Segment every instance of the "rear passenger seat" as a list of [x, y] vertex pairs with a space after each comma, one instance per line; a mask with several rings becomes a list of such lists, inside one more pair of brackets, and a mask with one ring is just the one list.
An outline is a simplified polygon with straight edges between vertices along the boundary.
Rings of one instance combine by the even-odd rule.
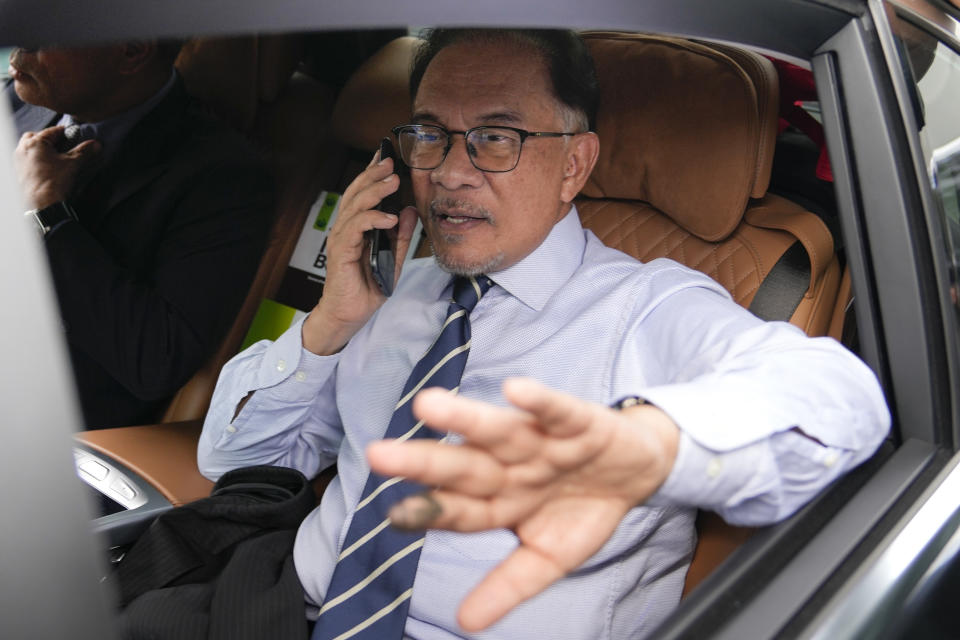
[[[840, 283], [840, 269], [829, 230], [817, 216], [781, 197], [767, 193], [777, 132], [778, 80], [770, 60], [748, 51], [658, 36], [598, 32], [585, 35], [597, 68], [601, 96], [596, 128], [601, 140], [601, 154], [596, 168], [576, 203], [583, 223], [607, 244], [645, 261], [665, 256], [706, 273], [726, 287], [736, 301], [768, 320], [789, 320], [810, 335], [825, 335], [830, 327]], [[731, 527], [714, 514], [702, 513], [698, 519], [699, 541], [684, 589], [688, 592], [751, 534], [747, 529]]]
[[231, 329], [216, 352], [171, 401], [161, 422], [174, 422], [199, 419], [205, 415], [220, 369], [238, 350], [261, 300], [275, 294], [310, 206], [323, 186], [334, 184], [345, 161], [343, 149], [329, 136], [328, 123], [336, 96], [335, 91], [294, 70], [303, 54], [303, 36], [293, 35], [200, 39], [187, 44], [177, 62], [189, 90], [208, 104], [218, 115], [249, 135], [266, 153], [277, 182], [278, 193], [274, 222], [261, 263], [244, 304]]

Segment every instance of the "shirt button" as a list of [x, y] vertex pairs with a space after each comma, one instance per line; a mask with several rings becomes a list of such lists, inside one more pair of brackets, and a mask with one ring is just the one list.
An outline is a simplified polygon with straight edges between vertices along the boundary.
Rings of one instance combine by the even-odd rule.
[[706, 472], [707, 476], [711, 478], [715, 478], [721, 473], [722, 467], [722, 463], [718, 457], [711, 459], [706, 468]]
[[832, 467], [838, 460], [839, 457], [836, 451], [829, 451], [826, 455], [823, 461], [824, 466], [828, 467]]
[[276, 368], [279, 372], [283, 372], [286, 368], [286, 362], [282, 359], [277, 361]]
[[234, 425], [231, 424], [226, 427], [225, 431], [230, 434], [236, 433], [237, 429]]
[[301, 371], [297, 371], [295, 374], [295, 379], [300, 382], [301, 382], [305, 381], [307, 376], [306, 376], [305, 372]]

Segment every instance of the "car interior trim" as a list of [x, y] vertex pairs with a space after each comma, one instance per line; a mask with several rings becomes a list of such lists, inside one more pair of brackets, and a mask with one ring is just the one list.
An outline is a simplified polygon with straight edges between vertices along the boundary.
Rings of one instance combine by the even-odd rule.
[[78, 432], [75, 437], [79, 442], [121, 463], [152, 485], [175, 507], [208, 496], [213, 486], [212, 482], [201, 475], [196, 467], [196, 445], [202, 425], [202, 420]]
[[914, 569], [918, 563], [922, 566], [931, 564], [948, 543], [960, 520], [960, 455], [956, 455], [923, 495], [901, 519], [901, 524], [858, 570], [858, 575], [848, 584], [844, 598], [836, 600], [834, 606], [824, 610], [812, 626], [816, 630], [806, 637], [817, 640], [859, 636], [867, 628], [882, 627], [896, 607], [890, 606], [906, 596], [922, 575]]
[[[919, 97], [914, 78], [903, 75], [910, 72], [908, 65], [904, 65], [901, 53], [896, 45], [895, 37], [885, 16], [880, 15], [884, 10], [882, 0], [874, 0], [870, 5], [898, 104], [907, 123], [919, 123], [921, 118], [917, 111]], [[930, 260], [939, 289], [928, 293], [928, 297], [936, 297], [941, 326], [954, 328], [937, 332], [946, 343], [945, 347], [933, 352], [949, 352], [956, 356], [960, 355], [960, 345], [956, 333], [957, 322], [956, 310], [949, 297], [952, 265], [948, 264], [948, 255], [943, 250], [942, 237], [931, 231], [928, 237]], [[922, 207], [914, 209], [925, 218], [925, 229], [939, 230], [941, 235], [947, 234], [929, 177], [927, 163], [919, 136], [919, 126], [913, 124], [906, 127], [905, 134], [912, 161]], [[957, 358], [945, 358], [946, 376], [933, 376], [934, 382], [941, 381], [940, 393], [948, 395], [953, 412], [950, 420], [938, 419], [936, 424], [953, 426], [941, 430], [939, 441], [948, 447], [960, 441], [960, 375], [955, 365]], [[897, 8], [898, 17], [911, 21], [918, 28], [929, 31], [936, 25], [913, 12]], [[947, 46], [957, 47], [956, 39], [940, 28], [941, 35], [936, 36]], [[931, 300], [925, 307], [928, 311], [934, 307]], [[927, 313], [928, 319], [935, 314]]]
[[839, 73], [834, 52], [826, 51], [813, 58], [813, 72], [818, 81], [818, 91], [825, 135], [830, 142], [828, 149], [834, 179], [837, 208], [841, 212], [840, 221], [847, 260], [847, 271], [850, 275], [855, 319], [860, 340], [859, 355], [877, 374], [885, 388], [890, 389], [890, 375], [880, 343], [880, 326], [874, 281], [867, 275], [873, 273], [870, 253], [863, 240], [865, 234], [862, 216], [863, 210], [853, 166], [849, 127], [839, 88]]
[[[786, 624], [796, 615], [798, 609], [817, 592], [825, 581], [860, 543], [914, 481], [929, 462], [933, 459], [934, 449], [929, 443], [911, 439], [900, 447], [893, 454], [857, 493], [849, 499], [823, 527], [810, 536], [808, 541], [776, 574], [753, 599], [713, 636], [718, 640], [739, 640], [743, 638], [768, 638], [777, 637]], [[801, 533], [788, 521], [781, 526], [796, 535]]]
[[[125, 0], [107, 0], [79, 5], [72, 0], [52, 0], [41, 5], [27, 0], [9, 0], [0, 4], [0, 43], [7, 44], [22, 40], [25, 33], [32, 37], [27, 46], [50, 41], [64, 44], [148, 37], [184, 37], [185, 29], [210, 36], [249, 33], [293, 32], [314, 29], [324, 30], [405, 27], [409, 25], [445, 24], [449, 26], [485, 24], [592, 29], [633, 29], [711, 39], [730, 40], [805, 58], [851, 16], [862, 13], [862, 3], [851, 0], [828, 0], [757, 4], [740, 0], [728, 0], [723, 15], [703, 10], [702, 0], [677, 0], [665, 5], [624, 0], [596, 5], [587, 13], [579, 0], [532, 0], [521, 4], [504, 0], [480, 3], [450, 3], [443, 0], [427, 0], [414, 4], [377, 0], [360, 4], [327, 0], [305, 3], [301, 0], [279, 0], [245, 5], [243, 11], [237, 11], [230, 0], [168, 0], [163, 3], [131, 3]], [[184, 27], [183, 15], [191, 16], [189, 27]], [[774, 31], [765, 26], [771, 24], [781, 25]]]
[[[888, 112], [889, 101], [883, 92], [892, 90], [873, 63], [869, 50], [878, 47], [872, 26], [853, 20], [824, 45], [821, 52], [836, 51], [837, 71], [846, 128], [852, 148], [857, 149], [853, 162], [853, 185], [861, 208], [854, 212], [841, 208], [840, 223], [847, 238], [851, 215], [869, 217], [870, 225], [864, 224], [862, 239], [870, 255], [898, 256], [898, 260], [871, 260], [877, 313], [860, 317], [878, 317], [882, 326], [882, 347], [886, 368], [878, 370], [882, 376], [889, 376], [886, 386], [895, 422], [900, 426], [902, 439], [914, 438], [935, 442], [937, 438], [935, 423], [937, 398], [931, 385], [929, 372], [938, 369], [937, 356], [929, 347], [931, 340], [938, 340], [924, 315], [925, 295], [914, 269], [928, 269], [921, 259], [926, 249], [917, 242], [915, 230], [901, 213], [914, 206], [901, 160], [901, 152], [888, 137], [875, 135], [877, 131], [890, 130], [892, 138], [902, 140], [902, 130], [895, 124], [896, 114]], [[855, 293], [859, 298], [863, 271], [852, 266]], [[839, 205], [849, 205], [849, 200], [840, 198]]]

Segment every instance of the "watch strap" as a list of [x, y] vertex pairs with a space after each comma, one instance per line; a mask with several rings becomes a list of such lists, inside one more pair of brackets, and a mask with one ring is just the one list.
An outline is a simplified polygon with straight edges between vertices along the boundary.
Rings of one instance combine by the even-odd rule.
[[37, 224], [42, 235], [46, 235], [61, 224], [70, 221], [74, 221], [78, 220], [77, 214], [66, 201], [60, 201], [40, 209], [34, 209], [26, 212], [25, 216], [32, 217]]
[[646, 400], [636, 395], [629, 395], [631, 396], [626, 396], [611, 404], [609, 408], [616, 410], [622, 410], [631, 407], [641, 405], [648, 404]]

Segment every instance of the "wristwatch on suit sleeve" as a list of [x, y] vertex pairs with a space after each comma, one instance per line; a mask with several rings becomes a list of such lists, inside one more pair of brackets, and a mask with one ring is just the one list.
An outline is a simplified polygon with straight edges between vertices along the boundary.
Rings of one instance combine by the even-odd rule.
[[78, 220], [77, 214], [69, 204], [63, 200], [50, 205], [41, 209], [33, 209], [24, 213], [25, 217], [32, 218], [37, 225], [41, 236], [45, 236], [56, 227], [65, 222]]

